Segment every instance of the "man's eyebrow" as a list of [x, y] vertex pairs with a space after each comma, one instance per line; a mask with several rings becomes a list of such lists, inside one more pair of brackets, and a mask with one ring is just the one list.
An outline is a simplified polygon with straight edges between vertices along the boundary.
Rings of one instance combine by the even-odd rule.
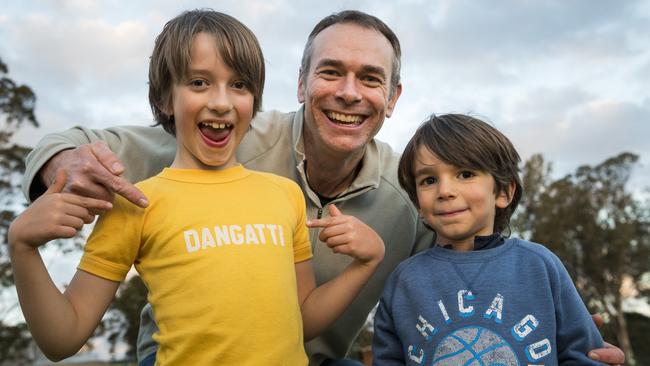
[[316, 66], [316, 68], [329, 66], [334, 67], [341, 67], [343, 66], [343, 62], [339, 60], [335, 59], [325, 58], [320, 60]]
[[[386, 73], [384, 68], [379, 66], [371, 65], [362, 65], [361, 70], [364, 73], [369, 74], [367, 73], [376, 74], [384, 78], [386, 78]], [[325, 58], [320, 60], [316, 66], [316, 68], [331, 66], [330, 67], [340, 68], [344, 66], [342, 61], [335, 59]]]
[[378, 75], [382, 78], [386, 79], [386, 73], [384, 68], [382, 67], [371, 65], [363, 65], [362, 69], [364, 73], [369, 74], [374, 74]]

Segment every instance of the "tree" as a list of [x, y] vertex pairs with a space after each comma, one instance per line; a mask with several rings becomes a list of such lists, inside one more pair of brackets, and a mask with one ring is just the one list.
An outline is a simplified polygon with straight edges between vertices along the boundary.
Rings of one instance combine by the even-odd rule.
[[[0, 58], [0, 127], [0, 191], [0, 255], [0, 289], [13, 285], [11, 266], [8, 259], [7, 244], [7, 232], [9, 225], [25, 204], [20, 193], [20, 179], [24, 170], [24, 164], [23, 159], [29, 149], [11, 142], [12, 135], [21, 127], [26, 124], [30, 124], [35, 127], [39, 126], [34, 113], [36, 98], [32, 90], [27, 85], [19, 85], [8, 76], [8, 67]], [[0, 309], [0, 359], [20, 364], [28, 361], [27, 350], [30, 338], [25, 325], [21, 324], [14, 325], [6, 322], [7, 315], [14, 309], [11, 305]]]
[[624, 277], [628, 276], [635, 280], [650, 269], [649, 257], [650, 251], [650, 211], [648, 205], [629, 192], [626, 185], [639, 156], [631, 153], [622, 153], [596, 166], [581, 166], [574, 173], [557, 180], [550, 179], [551, 167], [538, 154], [526, 162], [523, 173], [524, 191], [521, 210], [513, 222], [514, 229], [530, 240], [545, 244], [561, 258], [575, 282], [580, 293], [591, 309], [608, 315], [610, 328], [627, 357], [629, 364], [634, 365], [634, 354], [630, 341], [627, 323], [622, 309], [621, 286]]

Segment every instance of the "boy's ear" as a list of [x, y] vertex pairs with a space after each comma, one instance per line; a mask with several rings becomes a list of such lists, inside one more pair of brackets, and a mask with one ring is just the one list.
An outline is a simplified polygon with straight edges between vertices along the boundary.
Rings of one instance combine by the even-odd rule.
[[511, 203], [516, 187], [515, 181], [511, 181], [508, 185], [507, 189], [502, 191], [497, 194], [495, 204], [497, 208], [505, 209]]
[[168, 116], [171, 117], [173, 114], [173, 109], [171, 106], [172, 102], [171, 101], [171, 99], [168, 104], [159, 106], [159, 109]]

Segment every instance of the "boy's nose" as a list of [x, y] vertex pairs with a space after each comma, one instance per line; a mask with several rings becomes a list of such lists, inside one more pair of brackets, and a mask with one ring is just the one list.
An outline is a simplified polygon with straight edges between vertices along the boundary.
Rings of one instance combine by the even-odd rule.
[[225, 114], [233, 108], [232, 102], [227, 92], [219, 90], [214, 90], [211, 94], [207, 104], [207, 107], [211, 110], [219, 114]]
[[441, 199], [447, 199], [455, 197], [455, 192], [454, 183], [447, 179], [440, 179], [438, 183], [438, 198]]
[[336, 93], [336, 97], [341, 99], [347, 104], [353, 104], [359, 102], [361, 99], [361, 95], [358, 88], [356, 77], [354, 74], [347, 74], [341, 82], [339, 88]]

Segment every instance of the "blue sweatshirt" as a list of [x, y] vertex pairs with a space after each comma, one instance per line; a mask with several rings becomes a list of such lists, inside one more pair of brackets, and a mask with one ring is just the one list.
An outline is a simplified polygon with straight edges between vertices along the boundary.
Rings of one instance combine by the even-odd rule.
[[389, 278], [375, 316], [373, 346], [373, 365], [481, 366], [548, 365], [603, 365], [587, 358], [586, 352], [604, 345], [601, 337], [562, 263], [554, 254], [541, 245], [517, 239], [507, 239], [504, 244], [491, 249], [468, 252], [459, 252], [437, 246], [408, 259], [399, 265]]

